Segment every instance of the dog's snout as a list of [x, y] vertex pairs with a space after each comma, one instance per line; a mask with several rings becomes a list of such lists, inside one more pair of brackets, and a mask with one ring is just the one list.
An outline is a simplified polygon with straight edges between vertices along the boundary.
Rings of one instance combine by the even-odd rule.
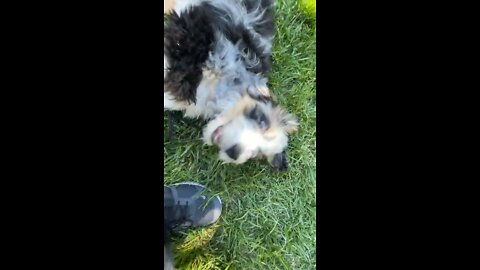
[[286, 156], [285, 152], [277, 154], [273, 157], [272, 163], [272, 166], [277, 170], [282, 172], [287, 171], [288, 167], [287, 157]]

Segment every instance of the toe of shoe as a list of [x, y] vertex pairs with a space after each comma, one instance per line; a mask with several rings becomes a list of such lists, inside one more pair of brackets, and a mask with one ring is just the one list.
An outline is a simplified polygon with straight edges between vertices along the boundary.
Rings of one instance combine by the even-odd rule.
[[220, 199], [217, 195], [210, 200], [209, 201], [207, 207], [204, 208], [202, 212], [203, 212], [201, 216], [196, 223], [200, 226], [206, 226], [210, 225], [214, 223], [220, 218], [222, 211], [222, 204]]

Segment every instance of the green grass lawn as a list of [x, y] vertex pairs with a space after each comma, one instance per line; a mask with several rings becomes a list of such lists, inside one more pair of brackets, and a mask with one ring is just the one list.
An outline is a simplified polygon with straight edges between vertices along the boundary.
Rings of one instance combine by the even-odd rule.
[[201, 141], [201, 122], [195, 120], [196, 126], [181, 121], [176, 124], [175, 134], [171, 140], [166, 139], [168, 122], [165, 116], [164, 164], [166, 185], [189, 180], [204, 184], [222, 199], [224, 206], [222, 216], [218, 223], [210, 228], [186, 232], [182, 235], [177, 235], [174, 240], [176, 247], [176, 263], [180, 269], [299, 269], [304, 270], [315, 269], [316, 263], [316, 79], [316, 31], [315, 24], [298, 11], [295, 0], [276, 0], [277, 31], [274, 46], [274, 61], [272, 73], [270, 77], [270, 88], [280, 104], [298, 117], [300, 124], [299, 132], [291, 136], [288, 152], [289, 170], [285, 173], [274, 172], [265, 160], [254, 160], [240, 166], [230, 165], [222, 165], [217, 159], [217, 150], [213, 147], [204, 146]]

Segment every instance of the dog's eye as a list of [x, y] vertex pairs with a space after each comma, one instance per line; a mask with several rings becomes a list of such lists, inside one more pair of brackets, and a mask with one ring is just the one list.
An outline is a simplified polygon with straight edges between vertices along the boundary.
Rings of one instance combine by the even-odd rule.
[[254, 120], [256, 120], [258, 117], [258, 107], [256, 106], [248, 113], [248, 117]]
[[269, 125], [269, 122], [267, 118], [264, 113], [261, 113], [256, 120], [257, 124], [258, 122], [259, 127], [261, 130], [265, 130], [268, 129]]
[[259, 125], [260, 129], [264, 130], [267, 129], [267, 124], [265, 120], [261, 120], [259, 123]]
[[269, 121], [266, 116], [261, 109], [257, 106], [255, 106], [255, 107], [248, 115], [248, 117], [256, 122], [261, 130], [265, 130], [268, 129], [269, 125]]

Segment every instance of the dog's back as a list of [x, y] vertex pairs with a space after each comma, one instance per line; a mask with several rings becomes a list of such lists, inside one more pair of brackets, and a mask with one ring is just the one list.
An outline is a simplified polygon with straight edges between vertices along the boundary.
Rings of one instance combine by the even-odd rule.
[[[271, 70], [271, 51], [275, 25], [274, 26], [273, 5], [272, 0], [176, 0], [175, 5], [175, 11], [170, 16], [164, 31], [164, 39], [165, 43], [164, 52], [168, 62], [168, 71], [165, 77], [165, 87], [178, 102], [196, 103], [196, 90], [202, 78], [202, 69], [209, 64], [211, 70], [223, 70], [228, 65], [240, 60], [248, 72], [266, 77]], [[238, 59], [232, 60], [225, 60], [228, 55]], [[209, 57], [211, 63], [206, 63]]]

